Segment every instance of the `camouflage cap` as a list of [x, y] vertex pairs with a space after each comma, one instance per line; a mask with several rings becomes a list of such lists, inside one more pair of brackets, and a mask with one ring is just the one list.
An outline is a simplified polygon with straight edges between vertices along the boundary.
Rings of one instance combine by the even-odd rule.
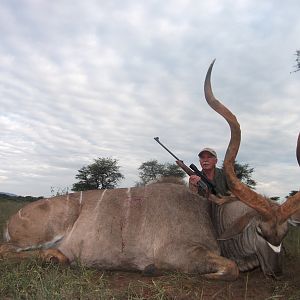
[[210, 153], [217, 158], [217, 154], [215, 150], [211, 148], [204, 148], [199, 152], [198, 156], [200, 157], [203, 152], [209, 152]]

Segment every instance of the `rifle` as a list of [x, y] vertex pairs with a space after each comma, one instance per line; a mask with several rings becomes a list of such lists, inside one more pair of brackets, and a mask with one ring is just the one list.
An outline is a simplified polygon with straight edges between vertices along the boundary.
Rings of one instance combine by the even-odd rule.
[[158, 143], [173, 156], [176, 160], [176, 164], [183, 169], [183, 171], [189, 175], [189, 176], [194, 175], [198, 175], [201, 179], [200, 183], [199, 181], [199, 186], [201, 190], [205, 191], [205, 193], [210, 192], [214, 194], [215, 195], [217, 195], [216, 187], [214, 183], [209, 180], [206, 175], [202, 172], [193, 164], [192, 163], [189, 167], [185, 165], [183, 161], [181, 160], [176, 156], [166, 147], [160, 142], [159, 137], [154, 137], [154, 140]]

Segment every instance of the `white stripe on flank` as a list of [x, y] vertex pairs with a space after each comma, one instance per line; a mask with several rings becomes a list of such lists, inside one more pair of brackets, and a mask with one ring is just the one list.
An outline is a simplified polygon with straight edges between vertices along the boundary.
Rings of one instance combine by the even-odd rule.
[[80, 195], [79, 203], [82, 204], [83, 196], [83, 192], [81, 190]]
[[98, 208], [103, 199], [105, 194], [107, 190], [106, 188], [105, 191], [104, 189], [99, 200], [98, 201], [97, 206], [96, 204], [96, 208]]
[[127, 196], [123, 203], [123, 214], [121, 210], [121, 220], [120, 224], [121, 236], [121, 252], [123, 252], [126, 247], [127, 242], [125, 239], [129, 221], [130, 215], [130, 206], [132, 198], [131, 192], [131, 188], [128, 188], [126, 192]]
[[18, 215], [20, 219], [24, 220], [28, 220], [30, 219], [23, 216], [22, 215], [22, 209], [23, 211], [22, 207], [18, 212]]
[[131, 199], [131, 187], [128, 187], [126, 193], [127, 194], [129, 199]]
[[281, 245], [281, 242], [279, 246], [275, 246], [271, 244], [268, 242], [267, 243], [270, 247], [275, 253], [280, 253], [282, 244]]
[[6, 242], [9, 242], [11, 238], [10, 237], [8, 229], [8, 222], [7, 222], [4, 233], [4, 238]]
[[129, 187], [126, 192], [127, 196], [126, 200], [124, 202], [124, 206], [125, 214], [124, 218], [123, 231], [125, 228], [128, 224], [128, 222], [130, 214], [130, 205], [132, 198], [131, 192], [131, 188]]
[[[67, 234], [66, 239], [65, 237], [64, 243], [68, 241], [71, 237], [80, 219], [80, 213], [78, 217], [76, 220], [71, 229]], [[95, 210], [94, 208], [93, 213], [95, 213], [95, 218], [97, 221], [97, 214], [98, 210], [97, 209], [99, 206], [104, 197], [106, 190], [103, 190], [102, 194], [101, 192], [101, 196], [96, 205]], [[82, 195], [82, 191], [81, 190], [80, 197], [80, 204], [82, 200], [83, 199]]]

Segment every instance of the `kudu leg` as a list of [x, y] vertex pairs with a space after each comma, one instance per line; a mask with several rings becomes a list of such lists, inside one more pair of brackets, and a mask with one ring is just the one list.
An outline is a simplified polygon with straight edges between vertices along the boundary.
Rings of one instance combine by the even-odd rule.
[[170, 243], [167, 247], [161, 248], [159, 252], [156, 252], [155, 261], [155, 267], [158, 270], [176, 270], [184, 273], [197, 274], [202, 275], [209, 279], [213, 279], [229, 281], [236, 280], [239, 274], [239, 270], [235, 262], [219, 255], [215, 252], [198, 246], [191, 246], [189, 243], [185, 244]]
[[51, 249], [42, 250], [41, 249], [39, 254], [40, 258], [48, 262], [53, 262], [61, 264], [69, 264], [69, 260], [60, 250], [56, 249], [53, 249], [49, 248]]
[[239, 275], [239, 271], [238, 267], [235, 262], [224, 257], [223, 257], [216, 253], [209, 250], [199, 248], [193, 250], [195, 251], [191, 251], [185, 256], [189, 259], [184, 261], [183, 267], [188, 267], [184, 272], [191, 273], [195, 273], [203, 276], [206, 278], [211, 279], [228, 281], [232, 281], [237, 279]]
[[36, 250], [32, 250], [20, 251], [17, 247], [13, 245], [8, 243], [3, 243], [5, 244], [0, 244], [0, 259], [18, 259], [22, 260], [25, 259], [34, 258], [34, 257], [42, 259], [44, 261], [49, 262], [53, 262], [63, 264], [68, 264], [69, 260], [62, 252], [57, 249], [52, 248], [48, 249]]
[[239, 270], [235, 262], [224, 257], [218, 255], [210, 254], [207, 258], [207, 265], [209, 268], [207, 273], [203, 275], [205, 277], [209, 279], [215, 279], [219, 280], [232, 281], [237, 279], [239, 275]]
[[4, 244], [0, 244], [0, 259], [4, 259], [9, 258], [11, 254], [17, 253], [17, 248], [13, 245], [9, 243], [2, 243]]

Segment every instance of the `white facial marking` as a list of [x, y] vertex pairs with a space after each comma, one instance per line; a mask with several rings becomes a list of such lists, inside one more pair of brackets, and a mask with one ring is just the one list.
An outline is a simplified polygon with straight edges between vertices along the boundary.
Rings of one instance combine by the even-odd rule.
[[281, 242], [279, 246], [275, 246], [271, 244], [268, 242], [267, 243], [270, 247], [275, 253], [280, 253], [282, 244], [281, 245]]

